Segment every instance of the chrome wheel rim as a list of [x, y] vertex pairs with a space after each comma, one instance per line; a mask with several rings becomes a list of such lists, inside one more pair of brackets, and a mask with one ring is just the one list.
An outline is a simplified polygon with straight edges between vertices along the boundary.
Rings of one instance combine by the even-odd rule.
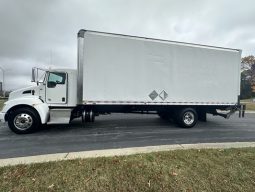
[[25, 130], [31, 127], [33, 123], [33, 119], [32, 118], [29, 114], [23, 113], [19, 114], [14, 118], [14, 125], [17, 129], [21, 130]]
[[194, 123], [195, 119], [195, 115], [191, 112], [186, 112], [185, 114], [184, 112], [183, 120], [186, 125], [192, 125]]

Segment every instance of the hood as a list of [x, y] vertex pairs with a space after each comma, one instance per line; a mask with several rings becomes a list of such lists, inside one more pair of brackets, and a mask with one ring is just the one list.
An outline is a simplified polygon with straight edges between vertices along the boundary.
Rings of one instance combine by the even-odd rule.
[[34, 95], [39, 95], [39, 87], [37, 86], [31, 86], [29, 87], [28, 87], [16, 90], [10, 93], [9, 98], [9, 100], [15, 99], [21, 97], [29, 96]]

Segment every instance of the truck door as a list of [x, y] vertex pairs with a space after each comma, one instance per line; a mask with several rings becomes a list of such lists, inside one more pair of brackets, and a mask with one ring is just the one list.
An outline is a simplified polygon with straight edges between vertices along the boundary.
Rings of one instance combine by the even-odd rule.
[[66, 104], [67, 102], [67, 83], [68, 85], [67, 73], [63, 72], [49, 72], [48, 74], [48, 78], [46, 88], [46, 102], [50, 104]]

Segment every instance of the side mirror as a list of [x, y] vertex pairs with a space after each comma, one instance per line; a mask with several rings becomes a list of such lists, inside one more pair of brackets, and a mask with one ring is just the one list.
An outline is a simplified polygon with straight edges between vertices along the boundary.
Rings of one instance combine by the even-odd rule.
[[36, 81], [35, 78], [36, 78], [35, 75], [35, 68], [32, 68], [32, 75], [31, 82], [35, 82]]
[[49, 81], [48, 83], [47, 81], [47, 86], [48, 88], [52, 88], [56, 87], [57, 83], [55, 82]]

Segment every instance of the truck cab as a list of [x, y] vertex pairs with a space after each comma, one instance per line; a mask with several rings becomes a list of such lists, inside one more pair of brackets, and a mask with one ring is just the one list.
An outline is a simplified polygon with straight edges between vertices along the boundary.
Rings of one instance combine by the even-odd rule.
[[76, 106], [77, 101], [76, 103], [77, 97], [76, 95], [77, 91], [77, 79], [76, 70], [66, 69], [59, 69], [55, 70], [52, 70], [46, 71], [42, 82], [38, 84], [39, 90], [38, 95], [39, 93], [39, 98], [52, 107], [67, 107]]
[[[11, 92], [8, 101], [4, 105], [2, 112], [0, 114], [0, 121], [7, 121], [10, 128], [16, 133], [27, 133], [31, 132], [37, 128], [40, 124], [44, 124], [55, 121], [57, 123], [64, 123], [69, 122], [70, 118], [71, 109], [75, 107], [77, 103], [77, 71], [72, 69], [52, 69], [46, 70], [37, 68], [33, 68], [32, 73], [32, 82], [36, 83], [36, 85], [21, 89]], [[67, 112], [65, 122], [64, 119], [65, 115], [61, 114], [61, 119], [56, 121], [53, 114], [54, 110], [59, 110]]]

